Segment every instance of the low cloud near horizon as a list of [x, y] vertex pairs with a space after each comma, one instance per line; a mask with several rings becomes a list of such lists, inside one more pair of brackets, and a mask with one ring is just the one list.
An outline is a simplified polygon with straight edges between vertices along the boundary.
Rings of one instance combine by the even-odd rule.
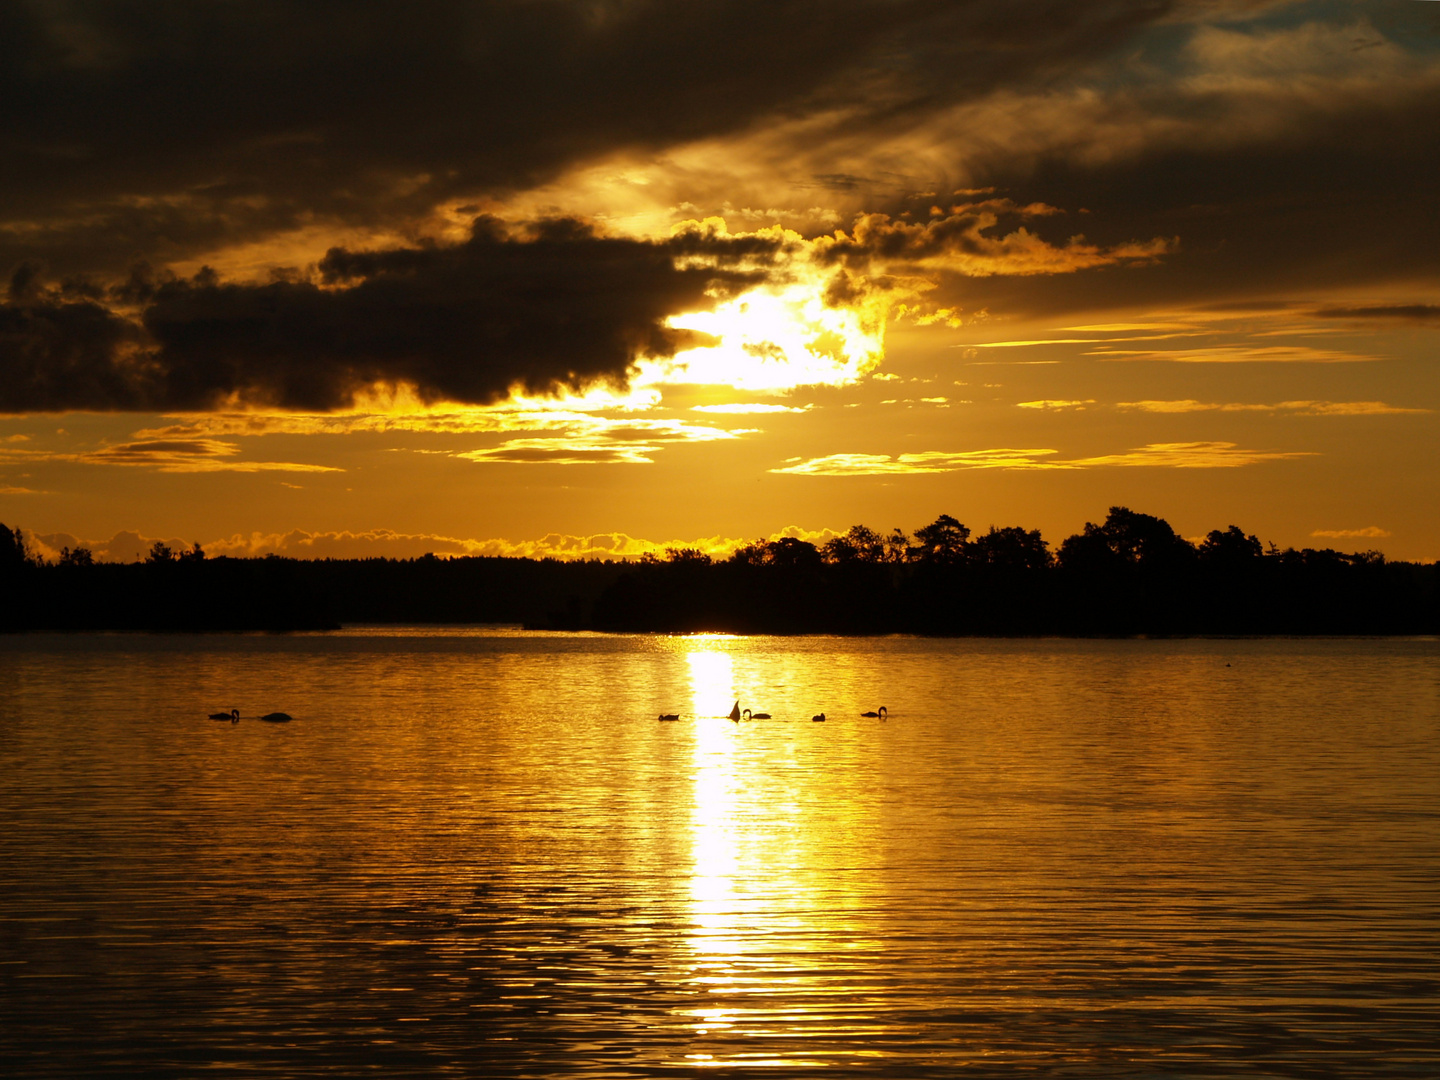
[[[758, 538], [711, 537], [658, 542], [635, 538], [619, 532], [579, 536], [551, 533], [534, 540], [471, 539], [379, 529], [361, 532], [341, 531], [238, 534], [205, 542], [191, 538], [147, 536], [132, 530], [121, 531], [107, 540], [85, 540], [66, 533], [38, 533], [22, 530], [33, 552], [46, 561], [57, 561], [63, 548], [87, 547], [98, 561], [126, 563], [143, 561], [157, 541], [180, 553], [198, 542], [208, 557], [261, 558], [270, 555], [302, 559], [357, 559], [372, 558], [413, 559], [429, 554], [444, 558], [473, 556], [573, 560], [635, 560], [647, 554], [663, 556], [668, 548], [693, 548], [723, 558]], [[820, 544], [838, 534], [828, 529], [813, 531], [790, 527], [763, 539], [773, 540], [788, 536]]]
[[[635, 561], [649, 554], [663, 558], [669, 549], [694, 549], [721, 560], [757, 540], [801, 539], [819, 546], [844, 532], [832, 529], [808, 530], [793, 525], [766, 537], [709, 537], [659, 542], [636, 538], [620, 532], [585, 536], [551, 533], [534, 540], [474, 539], [398, 532], [391, 530], [265, 533], [238, 534], [204, 543], [188, 538], [147, 536], [132, 530], [121, 531], [105, 541], [87, 541], [65, 533], [22, 532], [32, 552], [49, 563], [58, 560], [63, 548], [87, 547], [99, 562], [131, 563], [144, 561], [157, 541], [179, 553], [199, 542], [207, 557], [260, 558], [270, 555], [300, 559], [415, 559], [429, 554], [441, 558], [466, 557]], [[1315, 530], [1309, 535], [1320, 540], [1377, 540], [1392, 537], [1391, 531], [1374, 526], [1357, 529]], [[1046, 540], [1056, 549], [1062, 537], [1051, 537]]]

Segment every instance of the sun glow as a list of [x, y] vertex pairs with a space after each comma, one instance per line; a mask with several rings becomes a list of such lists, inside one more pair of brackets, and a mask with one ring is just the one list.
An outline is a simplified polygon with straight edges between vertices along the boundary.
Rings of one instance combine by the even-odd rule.
[[860, 306], [833, 306], [825, 302], [825, 282], [818, 276], [781, 287], [764, 287], [715, 304], [715, 309], [672, 316], [666, 322], [671, 328], [698, 331], [718, 339], [716, 344], [681, 351], [672, 358], [642, 362], [636, 385], [671, 383], [725, 385], [748, 391], [784, 391], [807, 385], [852, 385], [880, 363], [884, 353], [884, 313], [873, 313]]

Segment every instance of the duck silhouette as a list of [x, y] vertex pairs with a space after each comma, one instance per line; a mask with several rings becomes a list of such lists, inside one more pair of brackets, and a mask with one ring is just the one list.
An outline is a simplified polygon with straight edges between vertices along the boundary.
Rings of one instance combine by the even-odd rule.
[[826, 716], [823, 712], [817, 715], [812, 716], [812, 722], [826, 722]]
[[660, 714], [658, 720], [662, 722], [669, 721], [679, 721], [679, 714]]
[[218, 712], [209, 714], [208, 718], [214, 720], [227, 720], [233, 723], [238, 721], [240, 715], [237, 708], [233, 708], [227, 712]]
[[260, 717], [261, 720], [274, 723], [282, 723], [291, 721], [292, 717], [288, 714], [283, 712], [271, 712]]

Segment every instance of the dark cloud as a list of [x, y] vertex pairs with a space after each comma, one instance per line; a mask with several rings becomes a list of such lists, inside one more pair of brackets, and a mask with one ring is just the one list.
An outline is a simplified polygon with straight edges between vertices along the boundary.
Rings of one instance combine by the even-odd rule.
[[157, 456], [165, 457], [217, 455], [234, 452], [233, 444], [227, 444], [214, 440], [151, 440], [132, 442], [110, 446], [96, 452], [93, 456], [121, 460], [129, 459], [144, 460]]
[[[535, 393], [605, 381], [620, 384], [639, 355], [668, 356], [699, 337], [663, 325], [670, 314], [709, 307], [713, 296], [753, 283], [765, 271], [735, 267], [763, 262], [777, 250], [778, 241], [689, 233], [657, 243], [599, 236], [581, 222], [565, 219], [538, 223], [512, 235], [492, 219], [479, 218], [467, 243], [371, 251], [330, 250], [313, 280], [277, 280], [263, 284], [226, 283], [207, 271], [185, 280], [137, 274], [113, 292], [115, 300], [140, 306], [134, 321], [92, 301], [66, 302], [25, 272], [0, 310], [0, 411], [117, 410], [205, 410], [235, 402], [310, 410], [339, 409], [372, 385], [410, 384], [424, 399], [489, 404], [517, 385]], [[677, 267], [677, 258], [703, 256], [708, 264]]]
[[279, 0], [256, 5], [196, 0], [74, 0], [59, 6], [5, 1], [0, 10], [0, 208], [14, 229], [2, 234], [0, 265], [39, 256], [59, 273], [117, 271], [138, 258], [161, 264], [248, 237], [321, 219], [366, 224], [395, 222], [451, 198], [527, 189], [577, 162], [618, 149], [659, 147], [736, 130], [758, 120], [839, 105], [857, 108], [876, 123], [1028, 80], [1047, 78], [1112, 49], [1176, 7], [1170, 0], [1107, 0], [1079, 5], [1064, 0], [704, 0], [413, 0], [357, 4], [338, 0]]
[[1317, 309], [1312, 313], [1314, 317], [1322, 318], [1368, 320], [1395, 320], [1425, 322], [1440, 322], [1440, 305], [1426, 304], [1413, 304], [1409, 305], [1378, 305], [1351, 307], [1329, 307]]
[[25, 281], [21, 290], [12, 288], [9, 302], [0, 302], [0, 412], [136, 409], [144, 407], [154, 396], [153, 371], [138, 359], [137, 350], [144, 336], [139, 327], [92, 300], [69, 301], [54, 290], [37, 294], [33, 281]]
[[[1313, 4], [1286, 5], [1313, 19], [1175, 34], [1183, 46], [1146, 58], [1157, 65], [1142, 77], [1117, 66], [1112, 86], [1091, 78], [1033, 98], [1033, 109], [1010, 108], [1021, 133], [997, 132], [994, 147], [981, 146], [969, 159], [971, 181], [1066, 208], [1070, 214], [1031, 226], [1052, 241], [1077, 232], [1105, 248], [1154, 236], [1179, 237], [1179, 252], [1142, 271], [1114, 267], [1072, 277], [954, 281], [952, 294], [967, 306], [1001, 312], [1044, 314], [1122, 306], [1214, 303], [1393, 282], [1404, 292], [1440, 278], [1440, 216], [1435, 213], [1434, 179], [1440, 166], [1440, 4], [1366, 4], [1373, 26]], [[1374, 39], [1381, 30], [1392, 36], [1356, 54], [1352, 39]]]
[[986, 178], [1029, 196], [1091, 211], [1082, 219], [1075, 215], [1033, 226], [1035, 233], [1058, 241], [1068, 229], [1105, 248], [1154, 236], [1177, 237], [1178, 252], [1139, 272], [1120, 266], [1067, 277], [955, 279], [939, 294], [974, 309], [1042, 315], [1123, 306], [1205, 304], [1212, 306], [1246, 296], [1273, 296], [1391, 282], [1410, 292], [1416, 282], [1440, 280], [1440, 219], [1429, 179], [1440, 173], [1440, 101], [1408, 103], [1403, 113], [1408, 132], [1376, 133], [1398, 119], [1378, 109], [1327, 128], [1313, 128], [1299, 145], [1241, 147], [1218, 153], [1164, 147], [1100, 165], [1057, 157], [1022, 175], [997, 164]]
[[[410, 235], [415, 221], [442, 204], [470, 211], [616, 151], [647, 152], [740, 132], [790, 131], [789, 121], [833, 115], [834, 123], [798, 124], [753, 170], [850, 211], [924, 215], [956, 187], [1071, 211], [1026, 227], [1055, 247], [1082, 233], [1100, 251], [1178, 236], [1179, 250], [1141, 271], [1116, 266], [1057, 277], [955, 276], [935, 299], [975, 310], [1037, 312], [1212, 301], [1440, 274], [1432, 178], [1440, 173], [1440, 4], [1386, 1], [1358, 5], [1254, 0], [424, 0], [356, 4], [347, 0], [72, 0], [57, 4], [0, 2], [0, 270], [35, 260], [63, 279], [114, 278], [138, 260], [162, 266], [302, 226], [376, 227]], [[494, 382], [472, 371], [461, 377], [450, 353], [480, 327], [408, 281], [459, 290], [457, 259], [417, 246], [413, 256], [333, 255], [326, 273], [369, 265], [360, 278], [278, 281], [260, 289], [200, 280], [167, 283], [144, 323], [159, 345], [159, 368], [95, 362], [130, 347], [138, 330], [78, 285], [4, 307], [4, 356], [24, 355], [2, 381], [26, 401], [80, 400], [51, 377], [69, 364], [97, 402], [192, 401], [256, 387], [295, 403], [343, 400], [351, 383], [379, 371], [419, 372], [437, 392], [486, 396]], [[623, 370], [614, 339], [564, 366], [540, 335], [507, 327], [502, 303], [487, 308], [496, 366], [545, 383]], [[434, 362], [418, 359], [424, 332], [361, 350], [348, 327], [371, 326], [386, 304], [437, 320]], [[962, 252], [983, 244], [976, 231], [955, 220], [920, 237], [892, 226], [887, 243]], [[643, 343], [653, 312], [644, 300], [617, 321], [631, 347]], [[598, 247], [573, 244], [579, 282]], [[528, 368], [516, 350], [532, 339], [544, 356]], [[300, 340], [331, 360], [297, 359]], [[694, 200], [719, 207], [728, 196], [710, 191]], [[672, 267], [636, 285], [659, 288]]]

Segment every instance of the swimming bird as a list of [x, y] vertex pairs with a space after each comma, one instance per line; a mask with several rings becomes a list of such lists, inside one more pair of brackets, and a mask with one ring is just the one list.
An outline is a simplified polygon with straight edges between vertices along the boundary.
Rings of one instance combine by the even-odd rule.
[[826, 716], [823, 712], [817, 715], [812, 716], [812, 722], [826, 722]]
[[679, 721], [679, 714], [660, 714], [658, 718], [661, 722], [668, 721]]
[[884, 719], [888, 717], [888, 709], [883, 705], [876, 711], [868, 711], [861, 714], [862, 717], [871, 718], [879, 718]]
[[261, 720], [274, 723], [289, 722], [292, 718], [290, 715], [283, 712], [273, 712], [260, 717]]
[[748, 720], [753, 719], [770, 719], [772, 714], [766, 713], [752, 713], [750, 709], [743, 710], [743, 717]]
[[237, 708], [233, 708], [228, 712], [223, 712], [211, 713], [208, 718], [214, 720], [227, 720], [237, 723], [240, 715]]
[[738, 704], [738, 698], [727, 717], [737, 723], [741, 718], [741, 711]]

